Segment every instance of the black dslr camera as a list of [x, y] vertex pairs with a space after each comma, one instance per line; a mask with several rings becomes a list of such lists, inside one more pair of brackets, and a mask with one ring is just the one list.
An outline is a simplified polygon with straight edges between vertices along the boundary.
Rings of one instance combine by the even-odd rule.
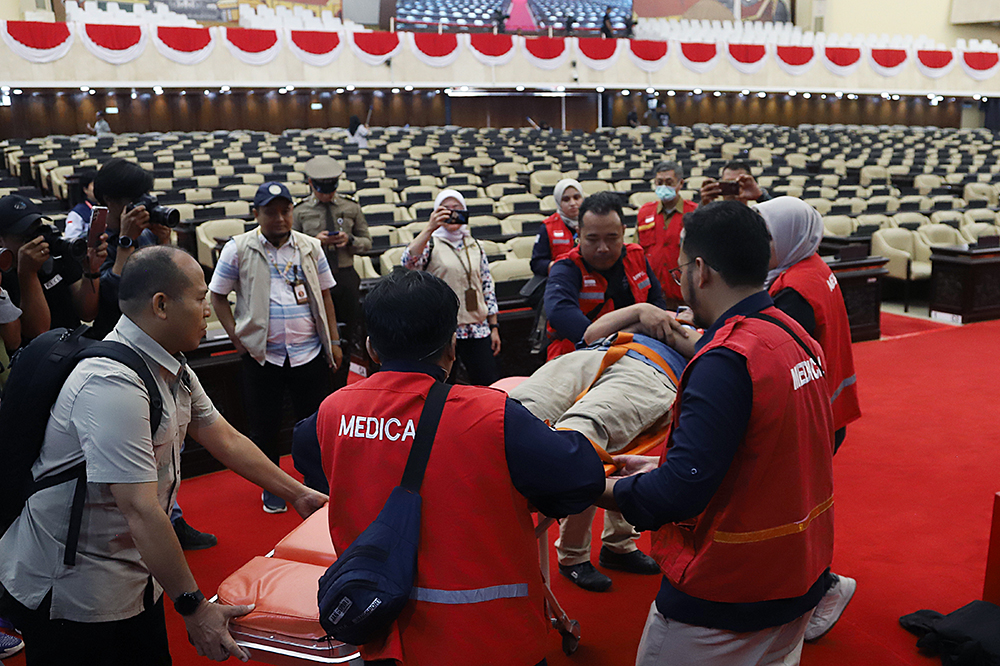
[[69, 241], [62, 237], [56, 229], [47, 224], [41, 224], [34, 237], [41, 237], [49, 246], [50, 256], [54, 258], [68, 254], [76, 260], [81, 261], [86, 258], [88, 249], [86, 237]]
[[180, 215], [177, 209], [159, 204], [157, 197], [147, 193], [142, 196], [127, 207], [125, 211], [129, 211], [138, 206], [144, 206], [150, 217], [149, 224], [159, 224], [171, 228], [175, 228], [180, 223]]

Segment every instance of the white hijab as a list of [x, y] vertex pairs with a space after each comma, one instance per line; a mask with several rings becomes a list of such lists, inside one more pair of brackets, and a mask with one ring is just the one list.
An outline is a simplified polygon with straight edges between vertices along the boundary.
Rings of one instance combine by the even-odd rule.
[[[465, 237], [470, 235], [467, 225], [463, 225], [456, 231], [452, 231], [443, 226], [437, 228], [431, 235], [440, 238], [452, 245], [458, 245]], [[445, 200], [452, 198], [456, 199], [460, 204], [462, 210], [466, 210], [467, 208], [464, 196], [456, 190], [452, 189], [444, 189], [440, 191], [435, 200], [434, 205], [435, 210], [441, 206]]]
[[820, 213], [807, 203], [795, 197], [783, 196], [758, 204], [755, 209], [762, 215], [772, 238], [778, 263], [777, 267], [768, 273], [765, 286], [770, 286], [782, 272], [799, 262], [813, 255], [817, 250], [822, 239], [824, 229]]
[[569, 187], [573, 187], [584, 197], [586, 196], [580, 183], [574, 179], [562, 179], [554, 186], [553, 194], [557, 207], [557, 211], [560, 217], [566, 225], [575, 231], [578, 229], [578, 220], [574, 220], [563, 213], [561, 206], [561, 200], [565, 190]]

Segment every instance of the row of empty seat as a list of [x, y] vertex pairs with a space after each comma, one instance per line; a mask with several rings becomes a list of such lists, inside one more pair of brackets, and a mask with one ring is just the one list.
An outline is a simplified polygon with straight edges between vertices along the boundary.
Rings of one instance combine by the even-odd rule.
[[172, 11], [166, 3], [153, 1], [151, 8], [141, 2], [129, 3], [107, 2], [104, 9], [100, 8], [99, 3], [95, 0], [85, 0], [82, 6], [74, 0], [66, 0], [65, 5], [67, 22], [74, 22], [94, 24], [131, 25], [149, 24], [173, 26], [199, 27], [199, 22], [185, 14]]

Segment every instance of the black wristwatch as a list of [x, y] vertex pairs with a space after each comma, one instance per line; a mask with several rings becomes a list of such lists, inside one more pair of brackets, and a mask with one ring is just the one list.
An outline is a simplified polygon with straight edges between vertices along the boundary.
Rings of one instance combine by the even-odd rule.
[[198, 589], [193, 592], [189, 592], [179, 595], [174, 601], [174, 607], [178, 614], [185, 617], [194, 614], [197, 610], [201, 602], [205, 599], [205, 595]]
[[119, 247], [124, 248], [130, 248], [134, 246], [135, 242], [132, 238], [125, 235], [119, 236], [117, 243]]

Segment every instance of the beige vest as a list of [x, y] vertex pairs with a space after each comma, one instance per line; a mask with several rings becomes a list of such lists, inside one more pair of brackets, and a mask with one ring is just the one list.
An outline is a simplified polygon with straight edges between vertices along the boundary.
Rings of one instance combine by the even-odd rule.
[[[258, 239], [258, 230], [254, 229], [234, 237], [238, 256], [239, 280], [236, 286], [235, 326], [236, 334], [252, 358], [262, 365], [265, 361], [269, 322], [270, 282], [271, 278], [269, 262]], [[318, 240], [296, 231], [291, 231], [292, 237], [299, 252], [312, 315], [328, 362], [333, 363], [330, 329], [318, 276], [318, 261], [323, 251]]]
[[[429, 261], [425, 270], [445, 281], [458, 296], [460, 304], [458, 315], [458, 325], [483, 324], [487, 319], [487, 308], [482, 287], [483, 277], [480, 270], [480, 264], [482, 260], [481, 248], [477, 242], [470, 238], [465, 239], [466, 249], [456, 250], [446, 240], [439, 237], [432, 237], [434, 244]], [[475, 290], [477, 306], [473, 312], [466, 309], [466, 291], [470, 286]], [[471, 269], [471, 285], [466, 269]]]

